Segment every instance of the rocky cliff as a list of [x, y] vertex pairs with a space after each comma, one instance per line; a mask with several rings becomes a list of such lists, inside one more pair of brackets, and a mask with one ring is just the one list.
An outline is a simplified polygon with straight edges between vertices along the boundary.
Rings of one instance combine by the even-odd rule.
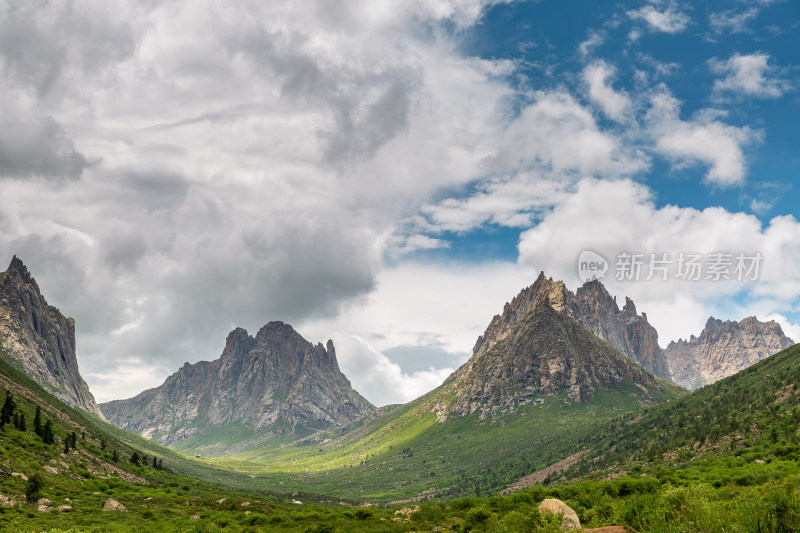
[[723, 321], [710, 317], [699, 337], [691, 336], [688, 341], [682, 339], [669, 344], [665, 351], [673, 381], [686, 388], [693, 389], [712, 383], [738, 372], [794, 344], [793, 340], [785, 336], [780, 326], [774, 321], [762, 322], [753, 317], [748, 317], [738, 322], [729, 320]]
[[655, 401], [650, 392], [667, 385], [614, 348], [607, 342], [589, 331], [573, 317], [578, 304], [575, 295], [566, 290], [563, 283], [549, 280], [542, 274], [533, 285], [525, 289], [505, 306], [503, 314], [495, 316], [485, 333], [477, 340], [472, 357], [445, 382], [446, 392], [435, 408], [439, 421], [476, 412], [486, 413], [511, 407], [525, 401], [528, 396], [549, 395], [565, 392], [574, 402], [585, 403], [592, 399], [599, 388], [621, 389], [626, 383], [635, 386], [643, 401]]
[[658, 343], [658, 335], [654, 327], [648, 323], [646, 314], [639, 315], [632, 300], [627, 297], [625, 306], [620, 310], [615, 300], [598, 280], [594, 280], [586, 283], [574, 293], [568, 290], [562, 281], [556, 281], [546, 278], [542, 272], [534, 284], [520, 292], [511, 302], [507, 303], [502, 314], [495, 316], [485, 333], [478, 340], [473, 350], [474, 354], [486, 351], [507, 333], [520, 317], [525, 317], [533, 308], [542, 294], [546, 295], [550, 306], [556, 311], [569, 317], [657, 376], [666, 379], [670, 378], [668, 363]]
[[114, 401], [100, 405], [110, 423], [163, 444], [201, 451], [211, 454], [235, 451], [283, 434], [301, 436], [313, 430], [350, 422], [375, 408], [352, 388], [350, 382], [339, 369], [333, 343], [313, 345], [300, 336], [290, 325], [280, 322], [270, 322], [261, 329], [254, 338], [243, 329], [237, 328], [228, 335], [221, 357], [213, 362], [187, 363], [160, 386], [146, 391], [131, 399]]
[[67, 404], [87, 411], [102, 418], [102, 414], [79, 371], [75, 351], [75, 324], [73, 318], [66, 318], [57, 308], [50, 306], [42, 295], [38, 285], [21, 260], [15, 256], [6, 271], [0, 275], [0, 344], [9, 357], [38, 383]]

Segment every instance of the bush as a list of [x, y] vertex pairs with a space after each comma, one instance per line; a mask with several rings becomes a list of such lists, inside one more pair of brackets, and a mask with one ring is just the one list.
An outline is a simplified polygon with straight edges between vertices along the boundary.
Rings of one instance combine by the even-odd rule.
[[37, 472], [30, 477], [27, 483], [25, 492], [27, 500], [30, 502], [37, 500], [39, 497], [41, 489], [44, 488], [44, 481], [41, 475]]
[[490, 512], [485, 509], [481, 508], [473, 508], [467, 513], [466, 522], [467, 526], [480, 526], [487, 522], [488, 519], [492, 516]]
[[359, 509], [355, 511], [354, 515], [355, 519], [363, 521], [368, 519], [372, 517], [372, 513], [370, 510], [366, 509]]

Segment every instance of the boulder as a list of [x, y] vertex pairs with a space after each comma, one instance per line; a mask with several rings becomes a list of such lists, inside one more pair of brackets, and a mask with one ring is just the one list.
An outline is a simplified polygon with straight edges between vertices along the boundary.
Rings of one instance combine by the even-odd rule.
[[580, 521], [575, 511], [562, 501], [557, 499], [545, 499], [539, 506], [539, 510], [542, 514], [563, 515], [561, 530], [564, 531], [572, 531], [581, 529]]
[[103, 511], [114, 511], [125, 512], [127, 511], [126, 507], [119, 502], [113, 499], [114, 498], [109, 498], [105, 503], [103, 507]]

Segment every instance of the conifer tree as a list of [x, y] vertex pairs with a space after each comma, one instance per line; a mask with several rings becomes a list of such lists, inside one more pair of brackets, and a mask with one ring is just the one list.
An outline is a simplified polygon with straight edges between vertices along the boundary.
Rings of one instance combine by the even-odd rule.
[[13, 417], [16, 406], [11, 392], [7, 389], [6, 394], [5, 401], [0, 412], [0, 427], [12, 422]]
[[40, 406], [37, 405], [34, 420], [34, 431], [37, 436], [43, 437], [43, 429], [41, 421], [41, 411]]
[[51, 420], [47, 419], [42, 430], [42, 439], [45, 444], [53, 444], [54, 440], [53, 425]]

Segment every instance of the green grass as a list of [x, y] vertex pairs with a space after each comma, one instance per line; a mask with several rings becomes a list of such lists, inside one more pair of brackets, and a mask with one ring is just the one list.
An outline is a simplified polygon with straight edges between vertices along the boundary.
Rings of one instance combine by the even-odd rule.
[[586, 426], [639, 408], [641, 402], [671, 398], [678, 394], [678, 387], [644, 391], [635, 385], [627, 383], [622, 390], [599, 389], [591, 402], [579, 405], [567, 399], [565, 392], [555, 396], [543, 396], [537, 401], [508, 412], [481, 419], [478, 413], [438, 423], [431, 408], [448, 389], [444, 386], [407, 405], [384, 408], [370, 418], [350, 428], [330, 430], [282, 447], [248, 451], [232, 457], [209, 460], [210, 465], [252, 477], [249, 486], [261, 488], [276, 487], [386, 503], [422, 496], [429, 498], [449, 498], [466, 495], [489, 495], [511, 484], [526, 474], [549, 465], [582, 449], [581, 439]]

